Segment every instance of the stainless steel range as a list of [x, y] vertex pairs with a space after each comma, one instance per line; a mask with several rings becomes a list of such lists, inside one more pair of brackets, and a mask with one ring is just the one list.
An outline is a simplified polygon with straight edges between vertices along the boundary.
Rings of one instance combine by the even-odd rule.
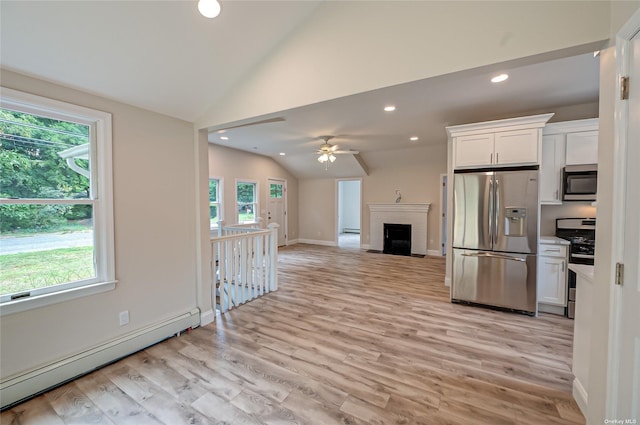
[[[569, 263], [594, 265], [595, 254], [596, 218], [561, 218], [556, 220], [556, 236], [570, 241], [569, 259]], [[568, 306], [566, 310], [566, 316], [573, 319], [575, 311], [575, 299], [576, 277], [575, 273], [569, 269], [568, 282]]]

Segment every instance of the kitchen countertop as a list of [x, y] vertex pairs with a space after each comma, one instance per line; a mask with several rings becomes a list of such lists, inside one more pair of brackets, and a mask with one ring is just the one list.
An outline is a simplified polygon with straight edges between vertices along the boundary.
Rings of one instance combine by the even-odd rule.
[[555, 236], [540, 236], [539, 241], [539, 243], [550, 244], [565, 245], [569, 245], [570, 243], [569, 241]]
[[588, 265], [578, 264], [574, 264], [570, 263], [568, 266], [569, 269], [573, 271], [579, 276], [583, 278], [593, 284], [594, 270], [594, 266]]

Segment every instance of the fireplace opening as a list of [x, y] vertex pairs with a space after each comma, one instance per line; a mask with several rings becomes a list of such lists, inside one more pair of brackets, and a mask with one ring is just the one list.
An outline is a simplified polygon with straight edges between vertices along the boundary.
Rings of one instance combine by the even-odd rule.
[[384, 229], [383, 227], [384, 236], [383, 253], [389, 254], [411, 256], [411, 224], [394, 224], [384, 223]]

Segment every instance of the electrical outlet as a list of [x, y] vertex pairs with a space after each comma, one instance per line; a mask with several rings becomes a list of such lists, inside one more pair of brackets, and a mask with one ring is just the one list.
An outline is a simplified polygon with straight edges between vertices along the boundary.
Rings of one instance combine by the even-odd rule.
[[126, 310], [119, 313], [119, 322], [120, 326], [123, 326], [128, 324], [129, 322], [129, 312], [130, 311]]

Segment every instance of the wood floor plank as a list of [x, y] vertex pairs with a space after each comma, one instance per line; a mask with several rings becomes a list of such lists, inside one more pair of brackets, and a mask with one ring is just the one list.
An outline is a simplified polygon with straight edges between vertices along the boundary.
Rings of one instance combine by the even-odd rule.
[[111, 381], [102, 373], [96, 372], [76, 380], [75, 383], [80, 390], [99, 408], [107, 415], [112, 422], [125, 425], [161, 425], [162, 423], [153, 415], [133, 400]]
[[266, 424], [353, 425], [392, 424], [459, 425], [466, 424], [583, 425], [585, 421], [572, 397], [571, 367], [573, 320], [548, 314], [533, 317], [450, 303], [449, 290], [443, 284], [445, 259], [394, 256], [300, 244], [279, 249], [279, 290], [218, 316], [214, 323], [155, 345], [72, 383], [1, 413], [2, 424], [65, 424], [93, 420], [118, 424]]

